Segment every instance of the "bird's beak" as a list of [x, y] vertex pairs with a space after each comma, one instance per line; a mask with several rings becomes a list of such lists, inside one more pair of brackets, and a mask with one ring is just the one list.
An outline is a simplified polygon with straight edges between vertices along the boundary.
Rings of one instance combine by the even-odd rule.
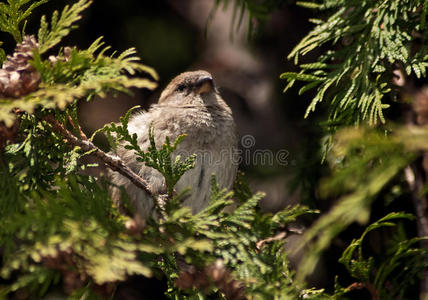
[[212, 77], [208, 76], [202, 76], [204, 77], [200, 77], [196, 83], [196, 90], [197, 94], [201, 94], [211, 92], [213, 88], [213, 81]]

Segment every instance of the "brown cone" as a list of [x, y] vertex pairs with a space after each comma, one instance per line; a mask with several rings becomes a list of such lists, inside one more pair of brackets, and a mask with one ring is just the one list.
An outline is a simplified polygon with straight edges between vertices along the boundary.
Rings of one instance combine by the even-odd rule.
[[33, 57], [33, 50], [38, 48], [38, 44], [34, 37], [35, 36], [24, 36], [23, 41], [18, 44], [12, 56], [8, 56], [1, 69], [0, 70], [0, 96], [7, 97], [18, 98], [31, 92], [37, 89], [40, 82], [40, 74], [29, 62]]

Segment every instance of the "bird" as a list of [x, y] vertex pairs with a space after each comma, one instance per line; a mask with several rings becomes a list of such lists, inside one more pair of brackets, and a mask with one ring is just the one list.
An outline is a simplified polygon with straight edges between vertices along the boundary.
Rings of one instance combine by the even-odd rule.
[[[196, 153], [195, 167], [184, 173], [175, 186], [176, 193], [191, 188], [182, 201], [182, 205], [190, 208], [194, 214], [209, 206], [212, 174], [216, 176], [217, 183], [220, 188], [231, 189], [237, 173], [238, 163], [236, 158], [238, 145], [237, 130], [231, 110], [221, 96], [210, 73], [202, 70], [181, 73], [170, 82], [162, 92], [157, 103], [152, 105], [147, 111], [141, 111], [130, 117], [128, 124], [128, 130], [131, 135], [136, 134], [139, 147], [146, 152], [150, 145], [149, 134], [149, 127], [153, 130], [153, 136], [156, 145], [162, 145], [168, 137], [172, 142], [184, 133], [187, 137], [181, 141], [173, 154], [173, 160], [178, 155], [185, 157]], [[122, 186], [128, 195], [135, 214], [141, 219], [145, 220], [150, 217], [157, 218], [154, 206], [154, 199], [143, 190], [134, 185], [130, 180], [116, 172], [112, 172], [109, 176], [111, 181], [116, 188], [112, 188], [112, 197], [115, 202], [122, 196], [118, 187]], [[164, 177], [161, 173], [137, 160], [135, 152], [126, 148], [124, 144], [120, 144], [117, 148], [115, 154], [130, 168], [147, 182], [152, 192], [156, 195], [161, 194], [165, 189]]]

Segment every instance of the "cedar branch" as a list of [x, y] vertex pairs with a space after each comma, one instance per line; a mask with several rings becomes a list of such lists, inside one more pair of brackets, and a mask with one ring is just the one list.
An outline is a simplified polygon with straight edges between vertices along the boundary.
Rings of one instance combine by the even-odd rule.
[[148, 184], [144, 179], [139, 176], [128, 167], [124, 163], [118, 156], [113, 155], [106, 153], [98, 148], [90, 141], [86, 139], [81, 140], [76, 137], [51, 115], [47, 115], [42, 119], [49, 123], [53, 128], [57, 132], [63, 136], [67, 143], [71, 145], [80, 147], [83, 151], [88, 152], [90, 151], [91, 153], [100, 159], [111, 169], [119, 173], [127, 178], [134, 184], [148, 193], [151, 197], [155, 198], [155, 197]]

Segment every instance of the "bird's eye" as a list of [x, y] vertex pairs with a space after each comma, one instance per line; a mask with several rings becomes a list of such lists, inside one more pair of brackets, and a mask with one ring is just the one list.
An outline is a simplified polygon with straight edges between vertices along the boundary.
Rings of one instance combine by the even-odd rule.
[[176, 91], [181, 92], [183, 92], [185, 90], [186, 86], [184, 84], [180, 84], [176, 89]]

